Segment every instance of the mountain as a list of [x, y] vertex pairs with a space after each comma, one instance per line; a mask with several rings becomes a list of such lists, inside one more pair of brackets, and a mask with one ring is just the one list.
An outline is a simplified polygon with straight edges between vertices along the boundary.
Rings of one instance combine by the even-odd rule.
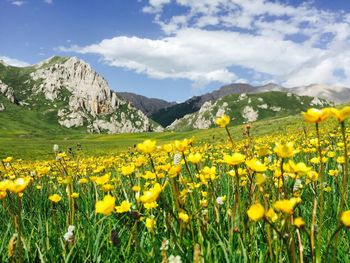
[[[19, 68], [0, 63], [0, 101], [2, 129], [8, 129], [16, 123], [20, 126], [28, 122], [41, 123], [59, 127], [84, 129], [89, 132], [105, 132], [109, 133], [140, 132], [157, 129], [157, 125], [149, 120], [144, 114], [130, 103], [111, 90], [106, 80], [93, 70], [89, 64], [75, 57], [59, 57], [55, 56], [35, 65], [28, 67]], [[10, 121], [8, 120], [12, 116], [17, 116]]]
[[150, 115], [150, 118], [165, 127], [171, 124], [177, 119], [179, 119], [188, 114], [198, 111], [204, 103], [210, 101], [214, 101], [227, 95], [232, 94], [239, 94], [244, 93], [251, 92], [256, 88], [248, 84], [233, 84], [221, 87], [219, 90], [199, 96], [195, 96], [186, 101], [182, 103], [176, 104], [167, 108], [158, 111]]
[[276, 91], [295, 94], [301, 96], [306, 96], [315, 97], [339, 104], [345, 103], [350, 101], [350, 89], [345, 87], [330, 86], [326, 85], [316, 84], [305, 86], [290, 88], [286, 88], [277, 84], [271, 83], [261, 86], [254, 86], [247, 84], [239, 84], [232, 84], [224, 86], [217, 90], [200, 96], [196, 96], [182, 103], [171, 106], [165, 109], [162, 109], [150, 115], [153, 120], [165, 127], [169, 125], [178, 119], [180, 119], [186, 115], [198, 111], [206, 102], [211, 101], [215, 102], [217, 100], [225, 96], [232, 94], [250, 94], [267, 92], [272, 91]]
[[117, 92], [117, 94], [126, 100], [132, 103], [136, 108], [140, 110], [147, 116], [149, 116], [154, 113], [162, 109], [163, 109], [167, 108], [176, 104], [175, 102], [168, 102], [164, 100], [154, 98], [150, 98], [140, 95], [132, 93], [126, 92]]
[[290, 89], [290, 92], [300, 95], [310, 96], [314, 96], [332, 101], [336, 104], [341, 104], [345, 103], [350, 102], [350, 89], [345, 87], [336, 86], [332, 86], [319, 84], [311, 84], [311, 85], [300, 87], [295, 87]]
[[203, 104], [199, 111], [186, 115], [182, 118], [175, 121], [169, 126], [167, 128], [171, 130], [181, 131], [195, 129], [206, 129], [215, 126], [215, 119], [224, 114], [229, 115], [235, 124], [247, 123], [266, 118], [273, 117], [281, 117], [290, 115], [294, 115], [306, 110], [310, 107], [323, 107], [333, 105], [326, 100], [307, 96], [300, 96], [290, 93], [275, 91], [271, 91], [267, 92], [249, 94], [245, 93], [228, 95], [215, 101], [208, 101]]

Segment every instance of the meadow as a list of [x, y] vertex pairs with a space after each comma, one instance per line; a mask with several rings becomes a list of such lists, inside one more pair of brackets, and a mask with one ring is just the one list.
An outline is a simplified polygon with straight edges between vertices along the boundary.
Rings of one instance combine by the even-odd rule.
[[301, 116], [265, 120], [248, 125], [237, 126], [225, 115], [216, 120], [218, 128], [201, 131], [109, 135], [61, 134], [7, 134], [0, 138], [0, 197], [1, 201], [0, 212], [0, 262], [7, 262], [240, 262], [349, 262], [350, 237], [349, 233], [350, 217], [348, 190], [348, 147], [350, 130], [347, 123], [350, 115], [350, 106], [339, 109], [310, 109]]

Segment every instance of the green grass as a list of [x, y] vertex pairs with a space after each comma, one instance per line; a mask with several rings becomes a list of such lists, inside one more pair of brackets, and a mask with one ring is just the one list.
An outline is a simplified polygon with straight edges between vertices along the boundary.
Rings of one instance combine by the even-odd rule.
[[[227, 140], [226, 133], [224, 129], [215, 128], [203, 130], [195, 130], [183, 132], [139, 133], [107, 135], [109, 134], [88, 134], [81, 130], [73, 130], [61, 128], [54, 126], [46, 126], [44, 121], [41, 127], [39, 123], [30, 123], [30, 115], [28, 119], [24, 119], [22, 125], [15, 123], [13, 129], [6, 131], [1, 131], [0, 144], [0, 158], [4, 158], [8, 156], [14, 156], [15, 158], [32, 159], [47, 159], [52, 157], [52, 146], [57, 143], [62, 150], [66, 150], [70, 147], [75, 148], [80, 143], [85, 153], [91, 155], [105, 155], [117, 153], [128, 150], [129, 147], [134, 147], [134, 145], [146, 139], [152, 139], [157, 140], [158, 144], [164, 144], [179, 139], [188, 138], [195, 136], [198, 143], [221, 143]], [[301, 117], [297, 116], [290, 116], [292, 117], [275, 118], [259, 121], [252, 124], [252, 136], [259, 136], [286, 131], [293, 129], [301, 128], [302, 122]], [[241, 140], [245, 125], [235, 125], [230, 127], [231, 134], [235, 140]], [[33, 128], [27, 128], [32, 126], [39, 127], [37, 131]], [[7, 122], [12, 122], [8, 118]], [[46, 128], [48, 132], [43, 132]]]

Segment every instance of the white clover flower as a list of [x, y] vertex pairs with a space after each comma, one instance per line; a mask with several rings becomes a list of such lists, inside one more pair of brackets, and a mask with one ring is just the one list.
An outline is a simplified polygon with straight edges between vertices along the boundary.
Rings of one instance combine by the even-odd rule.
[[59, 146], [56, 144], [53, 145], [53, 150], [54, 152], [58, 152], [59, 150]]
[[170, 255], [168, 259], [168, 262], [171, 263], [182, 263], [181, 257], [179, 255], [175, 256], [174, 255]]
[[341, 173], [343, 169], [341, 168], [343, 168], [342, 165], [339, 164], [337, 168], [338, 168], [339, 172]]
[[163, 241], [160, 248], [161, 251], [165, 251], [168, 250], [169, 246], [169, 240], [163, 240]]
[[218, 196], [216, 200], [217, 204], [222, 205], [224, 204], [224, 201], [222, 196], [219, 197]]
[[68, 242], [69, 242], [73, 241], [74, 237], [74, 233], [73, 233], [75, 230], [75, 226], [71, 225], [68, 227], [68, 231], [64, 234], [64, 240]]
[[177, 153], [175, 153], [174, 156], [174, 160], [173, 161], [174, 165], [179, 165], [181, 162], [182, 158], [181, 154]]
[[74, 225], [70, 225], [68, 228], [68, 232], [74, 232], [75, 230], [75, 226]]
[[63, 237], [64, 239], [65, 240], [69, 242], [73, 241], [74, 236], [73, 232], [68, 232], [66, 233], [65, 233]]
[[295, 182], [294, 186], [293, 187], [293, 192], [298, 191], [301, 187], [302, 189], [302, 184], [300, 179], [296, 179]]

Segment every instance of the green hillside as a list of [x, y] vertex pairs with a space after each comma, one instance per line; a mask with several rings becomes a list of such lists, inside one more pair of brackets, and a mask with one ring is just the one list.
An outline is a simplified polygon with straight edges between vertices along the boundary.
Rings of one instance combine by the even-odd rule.
[[267, 118], [276, 117], [282, 117], [296, 114], [310, 107], [321, 107], [328, 106], [331, 104], [325, 100], [306, 96], [299, 96], [289, 93], [272, 91], [258, 94], [235, 94], [229, 95], [214, 102], [206, 102], [199, 111], [185, 116], [172, 124], [168, 129], [182, 131], [194, 129], [205, 129], [215, 126], [215, 118], [225, 114], [229, 115], [234, 122], [238, 124], [248, 123]]

